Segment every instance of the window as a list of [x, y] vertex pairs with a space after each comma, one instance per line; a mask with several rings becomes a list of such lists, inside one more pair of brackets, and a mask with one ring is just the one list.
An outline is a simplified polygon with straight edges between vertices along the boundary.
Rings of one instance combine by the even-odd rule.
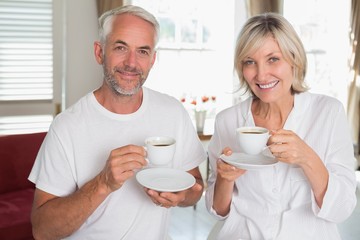
[[0, 117], [0, 135], [17, 134], [23, 133], [38, 132], [44, 132], [48, 131], [49, 126], [51, 122], [53, 119], [51, 115], [34, 115], [32, 116], [14, 116]]
[[22, 133], [27, 132], [46, 131], [52, 120], [53, 105], [51, 105], [53, 98], [53, 56], [52, 27], [53, 23], [52, 0], [2, 0], [0, 3], [0, 111], [0, 134]]
[[342, 1], [312, 0], [305, 0], [303, 1], [284, 1], [284, 16], [292, 23], [302, 40], [307, 53], [308, 63], [308, 68], [306, 81], [310, 87], [310, 91], [324, 94], [332, 96], [338, 99], [346, 106], [347, 102], [347, 96], [348, 78], [349, 69], [347, 64], [349, 51], [349, 37], [348, 32], [349, 26], [350, 0]]
[[[189, 102], [193, 99], [200, 100], [202, 96], [210, 97], [215, 95], [216, 99], [215, 106], [217, 110], [207, 115], [208, 119], [213, 119], [216, 112], [232, 105], [233, 101], [233, 52], [235, 36], [234, 31], [234, 8], [235, 1], [230, 0], [225, 4], [220, 4], [215, 0], [187, 0], [175, 1], [155, 0], [151, 1], [145, 0], [133, 0], [127, 2], [144, 8], [153, 13], [160, 23], [161, 32], [157, 55], [157, 59], [145, 85], [157, 90], [171, 95], [179, 99], [184, 98]], [[205, 128], [212, 127], [212, 123], [205, 124]], [[193, 111], [188, 110], [194, 119]]]
[[213, 33], [215, 27], [213, 17], [205, 10], [209, 10], [209, 7], [202, 8], [204, 2], [199, 0], [193, 1], [152, 1], [151, 3], [141, 0], [133, 0], [132, 3], [151, 9], [151, 10], [156, 16], [161, 28], [159, 45], [161, 49], [171, 48], [172, 49], [211, 49], [215, 48], [211, 44], [215, 37]]
[[0, 1], [0, 8], [1, 13], [0, 22], [0, 101], [9, 100], [51, 100], [53, 96], [52, 73], [52, 9], [51, 0], [33, 1], [16, 1]]

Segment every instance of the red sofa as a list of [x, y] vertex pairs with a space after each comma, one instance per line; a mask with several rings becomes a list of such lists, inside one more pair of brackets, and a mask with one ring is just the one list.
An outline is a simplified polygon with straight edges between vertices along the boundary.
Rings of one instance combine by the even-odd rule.
[[23, 134], [0, 136], [0, 239], [9, 240], [33, 240], [32, 231], [30, 217], [35, 185], [27, 179], [32, 167], [38, 151], [46, 134], [44, 131], [40, 133]]

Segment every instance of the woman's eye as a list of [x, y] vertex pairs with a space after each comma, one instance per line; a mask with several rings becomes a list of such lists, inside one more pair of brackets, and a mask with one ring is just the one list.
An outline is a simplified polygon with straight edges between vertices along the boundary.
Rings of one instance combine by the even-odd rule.
[[279, 58], [275, 57], [271, 57], [269, 60], [269, 62], [275, 62], [279, 61]]
[[251, 60], [247, 60], [243, 62], [243, 65], [251, 65], [255, 63], [255, 62]]

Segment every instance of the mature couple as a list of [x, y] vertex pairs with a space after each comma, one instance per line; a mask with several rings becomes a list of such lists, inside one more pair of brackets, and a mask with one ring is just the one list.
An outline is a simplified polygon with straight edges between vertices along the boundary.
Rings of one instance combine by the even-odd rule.
[[[82, 98], [75, 104], [55, 118], [43, 143], [29, 178], [36, 186], [32, 216], [33, 232], [35, 239], [167, 239], [170, 214], [169, 208], [195, 205], [204, 191], [204, 184], [198, 167], [207, 157], [187, 113], [179, 101], [173, 97], [142, 87], [156, 59], [156, 47], [159, 37], [159, 25], [155, 17], [140, 7], [127, 5], [104, 13], [99, 20], [100, 41], [94, 43], [95, 60], [103, 66], [104, 77], [102, 86]], [[249, 18], [240, 33], [236, 45], [234, 64], [242, 87], [251, 93], [252, 97], [219, 113], [216, 119], [215, 131], [208, 148], [211, 167], [211, 173], [206, 194], [206, 202], [209, 212], [224, 222], [217, 239], [340, 239], [335, 224], [349, 217], [356, 204], [355, 189], [356, 185], [353, 164], [354, 159], [351, 140], [343, 107], [336, 99], [309, 93], [304, 82], [306, 70], [306, 56], [301, 41], [289, 23], [281, 15], [268, 13]], [[191, 188], [177, 192], [162, 192], [142, 187], [135, 179], [136, 172], [147, 166], [146, 153], [142, 146], [145, 138], [154, 135], [164, 135], [176, 139], [177, 144], [171, 167], [185, 171], [194, 176], [196, 182]], [[268, 143], [269, 149], [280, 163], [263, 171], [247, 171], [228, 164], [218, 159], [221, 154], [230, 155], [238, 150], [235, 139], [235, 129], [243, 125], [264, 127], [273, 131]]]

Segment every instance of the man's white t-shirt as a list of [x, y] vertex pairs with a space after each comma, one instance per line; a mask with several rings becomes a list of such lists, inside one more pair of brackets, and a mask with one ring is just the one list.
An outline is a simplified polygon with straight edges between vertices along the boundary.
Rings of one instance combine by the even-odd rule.
[[[83, 97], [74, 105], [55, 118], [37, 156], [34, 166], [28, 179], [35, 183], [37, 188], [54, 195], [62, 197], [73, 193], [98, 174], [104, 167], [111, 150], [130, 144], [143, 146], [146, 138], [152, 136], [168, 136], [176, 139], [176, 151], [172, 162], [168, 167], [179, 169], [186, 171], [193, 169], [206, 159], [206, 154], [188, 114], [179, 101], [174, 98], [143, 87], [143, 101], [141, 107], [134, 113], [125, 115], [112, 113], [99, 104], [92, 92]], [[120, 189], [110, 194], [105, 200], [76, 232], [66, 239], [127, 239], [131, 240], [150, 239], [158, 240], [166, 238], [168, 230], [170, 210], [156, 206], [145, 193], [143, 188], [134, 177], [126, 181]]]

